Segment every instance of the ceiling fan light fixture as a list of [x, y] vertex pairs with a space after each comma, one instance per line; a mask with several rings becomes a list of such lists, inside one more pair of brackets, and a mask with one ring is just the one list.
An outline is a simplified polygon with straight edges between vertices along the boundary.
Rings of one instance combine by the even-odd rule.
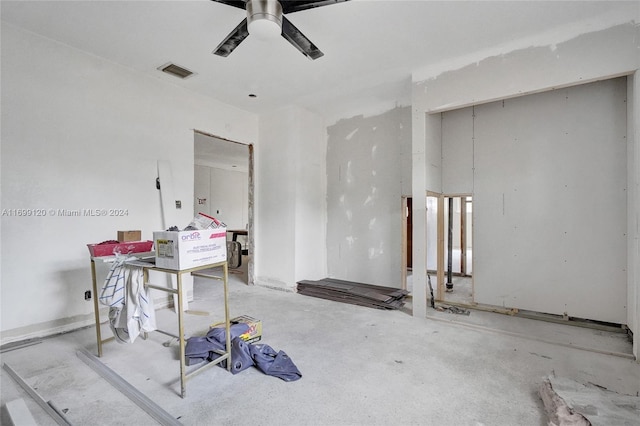
[[246, 3], [247, 17], [247, 29], [250, 34], [258, 38], [265, 40], [276, 38], [282, 34], [282, 7], [278, 1], [270, 0], [250, 0]]

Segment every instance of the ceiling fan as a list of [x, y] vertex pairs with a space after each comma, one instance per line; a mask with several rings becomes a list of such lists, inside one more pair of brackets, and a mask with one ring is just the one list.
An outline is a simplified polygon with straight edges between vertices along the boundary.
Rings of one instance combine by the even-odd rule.
[[281, 35], [307, 57], [314, 60], [324, 55], [321, 51], [283, 15], [308, 9], [340, 3], [349, 0], [329, 0], [309, 1], [287, 0], [211, 0], [234, 7], [246, 10], [247, 16], [216, 48], [213, 53], [220, 56], [227, 57], [250, 33], [262, 38], [269, 38], [274, 36]]

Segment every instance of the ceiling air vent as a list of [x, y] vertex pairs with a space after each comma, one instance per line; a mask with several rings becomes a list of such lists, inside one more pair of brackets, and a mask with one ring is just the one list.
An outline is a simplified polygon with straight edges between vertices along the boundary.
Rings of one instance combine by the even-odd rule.
[[192, 71], [172, 63], [168, 63], [158, 68], [160, 70], [166, 73], [177, 77], [183, 79], [187, 78], [195, 74]]

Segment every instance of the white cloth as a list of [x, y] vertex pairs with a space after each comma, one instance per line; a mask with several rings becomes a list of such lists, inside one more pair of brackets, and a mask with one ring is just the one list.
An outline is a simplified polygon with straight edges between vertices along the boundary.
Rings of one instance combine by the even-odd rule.
[[148, 332], [156, 330], [155, 312], [148, 288], [145, 288], [143, 280], [143, 268], [127, 265], [126, 261], [136, 257], [117, 256], [115, 261], [111, 268], [103, 286], [100, 297], [100, 303], [110, 306], [109, 314], [110, 326], [118, 343], [133, 343], [141, 332]]

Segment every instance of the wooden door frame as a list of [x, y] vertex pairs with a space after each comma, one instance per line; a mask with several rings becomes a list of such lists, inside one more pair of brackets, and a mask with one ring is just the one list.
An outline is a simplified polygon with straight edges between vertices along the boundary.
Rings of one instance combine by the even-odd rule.
[[[437, 247], [436, 274], [437, 272], [436, 285], [436, 293], [435, 297], [436, 301], [443, 301], [445, 292], [445, 249], [444, 210], [445, 198], [458, 198], [465, 199], [474, 195], [470, 194], [446, 194], [430, 191], [426, 191], [426, 197], [433, 197], [437, 198]], [[401, 250], [401, 288], [407, 290], [407, 269], [406, 265], [407, 259], [407, 216], [406, 212], [407, 206], [407, 200], [411, 196], [401, 196], [402, 235], [401, 242], [402, 245]], [[464, 224], [466, 221], [466, 214], [462, 219], [461, 230], [462, 243], [466, 244], [466, 236], [464, 235]], [[462, 202], [461, 213], [466, 212], [466, 204]], [[466, 258], [465, 263], [462, 269], [466, 269]], [[472, 282], [472, 292], [473, 290], [473, 280]], [[464, 250], [466, 253], [466, 245]]]
[[[437, 200], [437, 227], [436, 248], [437, 252], [436, 265], [436, 292], [435, 299], [439, 301], [443, 300], [444, 294], [444, 246], [444, 198], [443, 194], [431, 191], [426, 191], [426, 197], [435, 197]], [[427, 229], [426, 224], [425, 225], [425, 229]]]
[[[445, 218], [444, 216], [445, 198], [458, 198], [465, 199], [474, 196], [471, 194], [444, 194], [431, 191], [427, 191], [427, 197], [433, 197], [437, 198], [437, 259], [436, 263], [437, 283], [437, 288], [435, 297], [436, 301], [444, 301], [445, 289], [445, 231], [444, 226]], [[462, 236], [464, 229], [462, 224], [461, 237], [466, 244], [466, 236]], [[466, 204], [461, 209], [461, 213], [466, 211]], [[474, 290], [472, 277], [472, 293]], [[461, 221], [466, 222], [466, 216]], [[466, 269], [466, 262], [463, 269]], [[464, 250], [466, 253], [466, 247], [465, 245]], [[462, 275], [467, 276], [464, 272]]]
[[407, 231], [408, 216], [407, 212], [408, 206], [407, 200], [411, 196], [402, 196], [401, 199], [401, 246], [401, 287], [403, 290], [407, 290], [407, 260], [408, 256], [407, 249], [408, 236]]

